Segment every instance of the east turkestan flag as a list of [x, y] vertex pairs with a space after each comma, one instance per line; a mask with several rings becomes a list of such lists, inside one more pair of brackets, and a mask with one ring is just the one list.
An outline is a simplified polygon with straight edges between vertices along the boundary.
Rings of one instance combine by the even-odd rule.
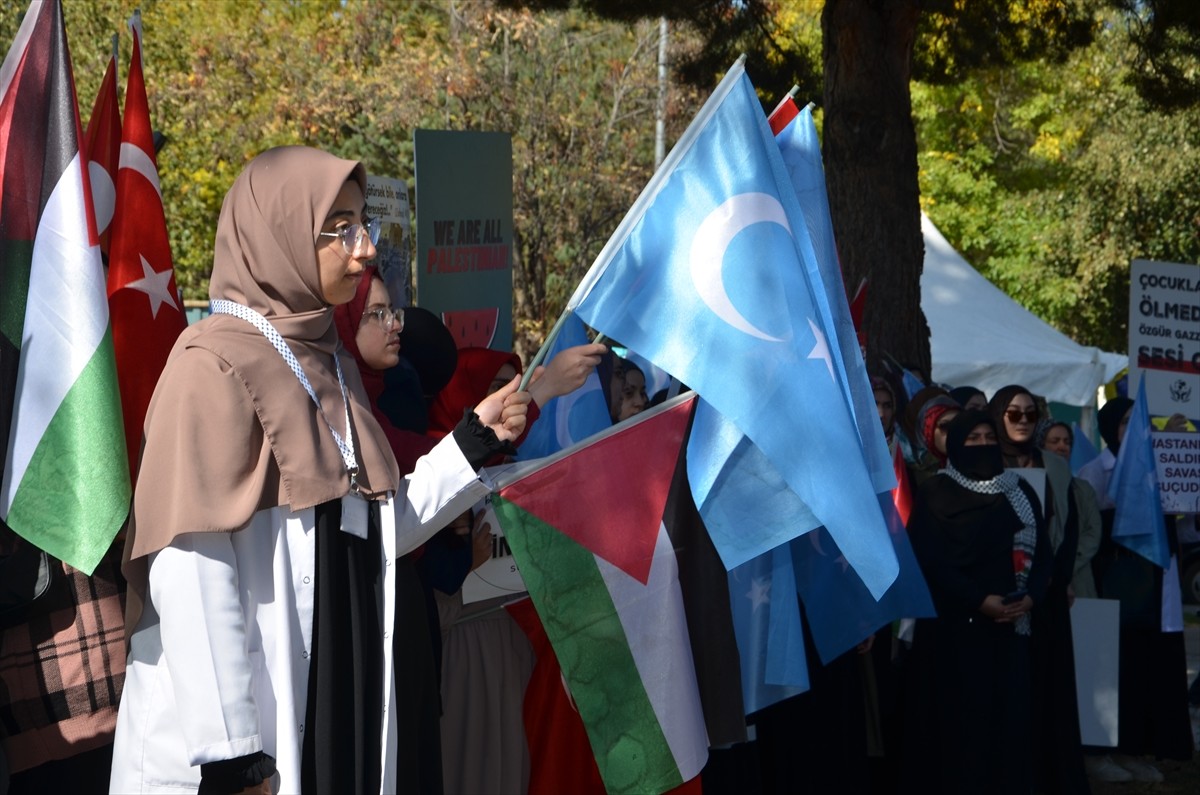
[[1145, 378], [1141, 378], [1124, 438], [1121, 443], [1106, 495], [1116, 504], [1112, 535], [1114, 541], [1164, 569], [1169, 567], [1171, 554], [1162, 510], [1152, 436], [1152, 427], [1147, 403]]
[[114, 345], [120, 385], [130, 473], [137, 471], [145, 414], [158, 379], [177, 337], [188, 326], [177, 290], [154, 149], [142, 64], [140, 15], [135, 15], [129, 24], [134, 38], [128, 79], [117, 185], [117, 206], [113, 223], [107, 284]]
[[601, 776], [608, 792], [663, 793], [697, 776], [707, 759], [707, 738], [680, 587], [678, 563], [662, 519], [694, 398], [690, 393], [548, 458], [518, 464], [496, 473], [495, 511], [561, 666], [564, 678], [586, 729]]
[[0, 69], [0, 351], [0, 448], [4, 453], [0, 495], [0, 519], [23, 538], [88, 574], [107, 550], [128, 513], [130, 487], [102, 267], [87, 171], [79, 146], [82, 135], [62, 13], [58, 0], [34, 0]]
[[[703, 488], [720, 486], [717, 465], [735, 453], [743, 436], [807, 509], [809, 521], [748, 521], [724, 534], [729, 545], [713, 535], [727, 567], [738, 565], [821, 524], [825, 526], [873, 597], [882, 597], [899, 572], [859, 433], [835, 323], [797, 194], [751, 84], [739, 62], [729, 71], [620, 224], [566, 306], [590, 326], [627, 345], [698, 392], [703, 402], [696, 414], [715, 413], [729, 432], [708, 435], [709, 447], [689, 444], [689, 478], [709, 531], [719, 531]], [[760, 506], [738, 498], [739, 511], [747, 516], [764, 517]], [[880, 474], [886, 489], [895, 485], [885, 456]]]

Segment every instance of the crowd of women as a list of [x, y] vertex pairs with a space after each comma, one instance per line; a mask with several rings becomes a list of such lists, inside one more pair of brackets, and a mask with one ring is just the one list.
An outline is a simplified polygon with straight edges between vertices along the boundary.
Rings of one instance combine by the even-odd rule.
[[[650, 404], [643, 372], [596, 343], [563, 350], [521, 388], [522, 361], [513, 354], [455, 347], [437, 318], [421, 309], [397, 309], [372, 261], [379, 225], [365, 215], [363, 166], [316, 150], [286, 146], [255, 157], [229, 190], [220, 215], [210, 288], [213, 316], [190, 327], [175, 346], [149, 409], [131, 518], [123, 540], [122, 576], [111, 570], [108, 591], [82, 577], [74, 578], [74, 615], [109, 624], [103, 638], [73, 651], [102, 658], [107, 689], [32, 675], [56, 644], [6, 630], [2, 661], [26, 671], [5, 681], [0, 719], [12, 779], [0, 768], [0, 791], [423, 793], [602, 791], [583, 728], [561, 686], [553, 654], [529, 605], [463, 601], [463, 580], [493, 554], [492, 534], [479, 507], [490, 490], [479, 469], [513, 455], [547, 400], [571, 392], [598, 370], [616, 423]], [[719, 791], [1086, 793], [1088, 778], [1160, 780], [1151, 759], [1191, 756], [1182, 634], [1162, 629], [1163, 572], [1113, 542], [1106, 485], [1129, 411], [1128, 400], [1112, 400], [1099, 413], [1106, 453], [1075, 477], [1068, 466], [1072, 428], [1050, 420], [1043, 402], [1019, 385], [1000, 390], [989, 400], [978, 389], [931, 386], [911, 397], [882, 376], [871, 381], [888, 443], [908, 462], [914, 509], [907, 529], [938, 612], [901, 634], [888, 627], [824, 667], [810, 653], [811, 691], [749, 717], [754, 742], [713, 751], [702, 779], [684, 787]], [[1081, 745], [1069, 607], [1079, 595], [1121, 600], [1120, 756]], [[68, 694], [37, 723], [22, 704], [48, 702], [52, 684]], [[81, 712], [95, 719], [46, 739]], [[1035, 489], [1019, 472], [1044, 471], [1044, 486]], [[110, 608], [84, 611], [103, 591]], [[55, 639], [72, 627], [46, 625]]]
[[[890, 443], [903, 451], [916, 500], [907, 531], [934, 599], [937, 618], [918, 620], [902, 660], [904, 687], [903, 779], [911, 788], [937, 792], [1088, 792], [1088, 777], [1102, 781], [1162, 781], [1155, 759], [1190, 759], [1194, 748], [1187, 703], [1187, 671], [1182, 628], [1164, 620], [1164, 606], [1180, 605], [1179, 581], [1112, 540], [1114, 505], [1107, 495], [1108, 480], [1132, 409], [1132, 400], [1118, 396], [1102, 406], [1097, 420], [1106, 446], [1102, 456], [1073, 476], [1069, 463], [1074, 436], [1071, 424], [1050, 418], [1046, 402], [1018, 384], [999, 389], [990, 399], [974, 387], [925, 387], [902, 406], [903, 392], [881, 377], [873, 380], [877, 405]], [[1115, 749], [1081, 745], [1070, 607], [1076, 598], [1098, 598], [1120, 600], [1119, 740]], [[1169, 545], [1177, 550], [1174, 517], [1168, 517]], [[1026, 469], [1044, 476], [1026, 481]], [[936, 749], [936, 759], [917, 749]]]

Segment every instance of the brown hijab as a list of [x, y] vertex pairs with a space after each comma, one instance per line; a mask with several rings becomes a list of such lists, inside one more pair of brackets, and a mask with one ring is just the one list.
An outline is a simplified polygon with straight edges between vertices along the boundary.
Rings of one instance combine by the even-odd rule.
[[[144, 448], [125, 553], [131, 562], [165, 547], [178, 535], [191, 532], [232, 532], [243, 528], [257, 511], [281, 505], [297, 511], [342, 497], [349, 491], [349, 477], [330, 429], [292, 370], [267, 339], [249, 322], [227, 315], [214, 315], [190, 327], [179, 337], [161, 377], [147, 415]], [[361, 487], [378, 495], [396, 490], [399, 480], [396, 462], [372, 412], [354, 361], [339, 345], [332, 309], [323, 299], [315, 248], [326, 217], [345, 181], [354, 178], [365, 191], [364, 166], [306, 147], [281, 147], [260, 154], [245, 169], [225, 196], [217, 231], [209, 298], [235, 301], [259, 311], [279, 332], [299, 361], [333, 427], [345, 437], [345, 409], [332, 357], [341, 358]]]

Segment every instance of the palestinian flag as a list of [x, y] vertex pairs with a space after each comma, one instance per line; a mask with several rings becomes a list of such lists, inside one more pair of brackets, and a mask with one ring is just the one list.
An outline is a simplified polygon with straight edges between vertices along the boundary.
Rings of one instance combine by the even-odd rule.
[[34, 0], [0, 69], [0, 447], [4, 452], [0, 497], [0, 518], [21, 537], [90, 575], [127, 516], [130, 488], [102, 268], [87, 169], [79, 144], [82, 136], [62, 14], [58, 0]]
[[663, 793], [697, 776], [707, 759], [707, 739], [687, 626], [676, 557], [662, 519], [694, 400], [690, 393], [548, 458], [518, 464], [496, 473], [498, 493], [493, 499], [495, 510], [555, 653], [589, 739], [604, 786], [611, 793]]
[[133, 44], [125, 100], [125, 109], [116, 186], [116, 209], [113, 221], [107, 285], [113, 338], [122, 402], [130, 475], [137, 472], [145, 415], [159, 377], [176, 340], [188, 324], [176, 284], [156, 161], [142, 63], [141, 17], [136, 13], [130, 23]]

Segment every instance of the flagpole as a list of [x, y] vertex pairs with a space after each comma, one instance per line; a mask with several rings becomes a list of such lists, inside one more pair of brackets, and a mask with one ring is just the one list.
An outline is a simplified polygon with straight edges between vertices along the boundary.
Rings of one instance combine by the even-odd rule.
[[539, 350], [524, 373], [519, 386], [520, 391], [526, 390], [535, 368], [543, 362], [550, 348], [572, 310], [566, 308], [553, 326]]
[[[747, 55], [743, 54], [736, 60], [700, 111], [655, 173], [634, 204], [635, 207], [658, 192], [665, 177], [691, 146], [707, 123], [709, 117], [744, 68]], [[525, 390], [535, 367], [541, 363], [567, 317], [590, 289], [598, 277], [597, 265], [607, 259], [624, 241], [634, 223], [627, 214], [595, 260], [568, 303], [523, 377], [520, 389]]]

